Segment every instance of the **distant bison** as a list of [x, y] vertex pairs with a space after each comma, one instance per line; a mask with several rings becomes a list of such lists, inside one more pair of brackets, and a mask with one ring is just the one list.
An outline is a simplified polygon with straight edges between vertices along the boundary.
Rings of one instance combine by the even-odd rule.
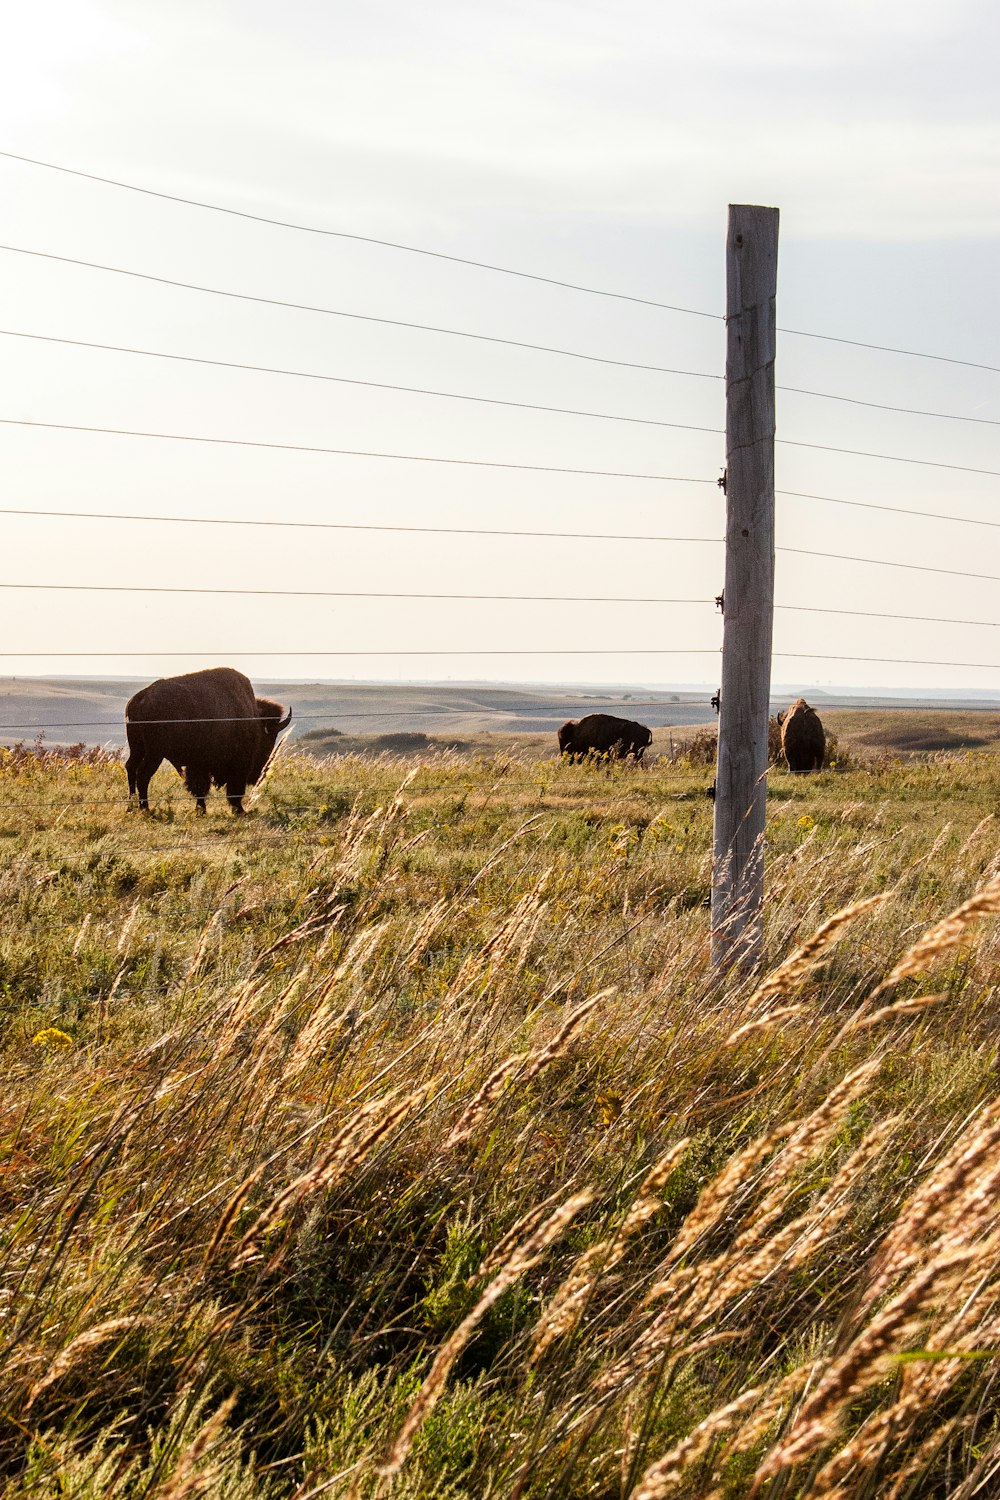
[[803, 698], [799, 698], [786, 710], [777, 716], [781, 729], [781, 749], [790, 770], [796, 773], [802, 773], [822, 770], [825, 754], [825, 736], [821, 721], [815, 710], [809, 706]]
[[164, 758], [184, 777], [187, 788], [196, 799], [198, 813], [206, 812], [205, 800], [213, 783], [224, 788], [234, 814], [243, 814], [242, 799], [248, 785], [257, 784], [274, 750], [278, 734], [289, 725], [292, 714], [277, 703], [256, 697], [249, 679], [233, 668], [218, 667], [158, 680], [134, 695], [126, 705], [126, 733], [130, 752], [126, 765], [130, 797], [137, 791], [140, 809], [148, 810], [148, 784]]
[[621, 760], [632, 754], [638, 763], [653, 737], [650, 729], [640, 723], [601, 713], [587, 715], [578, 721], [567, 721], [558, 732], [559, 750], [572, 761], [583, 760], [590, 754]]

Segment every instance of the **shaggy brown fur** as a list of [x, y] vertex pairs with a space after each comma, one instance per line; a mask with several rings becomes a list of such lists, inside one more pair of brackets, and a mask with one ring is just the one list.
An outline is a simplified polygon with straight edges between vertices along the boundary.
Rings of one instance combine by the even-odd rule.
[[291, 710], [269, 700], [256, 698], [250, 680], [233, 668], [219, 667], [158, 680], [132, 696], [126, 707], [126, 731], [130, 754], [126, 763], [130, 798], [137, 791], [140, 809], [148, 811], [148, 784], [164, 758], [183, 776], [201, 814], [205, 812], [205, 799], [212, 785], [225, 786], [232, 812], [243, 814], [242, 798], [248, 785], [257, 784], [275, 748], [278, 735], [291, 721]]
[[822, 769], [825, 753], [825, 736], [822, 724], [815, 710], [809, 706], [803, 698], [799, 698], [783, 713], [778, 716], [781, 726], [781, 745], [783, 754], [790, 771], [797, 773], [813, 772]]
[[586, 716], [578, 721], [567, 721], [558, 732], [559, 750], [572, 761], [585, 759], [589, 754], [616, 759], [623, 759], [632, 754], [638, 763], [652, 739], [652, 732], [645, 726], [637, 722], [606, 714], [597, 713]]

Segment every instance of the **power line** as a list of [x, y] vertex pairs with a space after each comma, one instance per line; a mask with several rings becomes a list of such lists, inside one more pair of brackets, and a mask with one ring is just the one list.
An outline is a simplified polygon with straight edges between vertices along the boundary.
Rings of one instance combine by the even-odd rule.
[[839, 505], [875, 510], [892, 514], [905, 515], [956, 523], [1000, 529], [1000, 522], [943, 513], [929, 512], [913, 508], [883, 505], [878, 503], [852, 500], [809, 493], [775, 490], [776, 495], [787, 497], [807, 499]]
[[[565, 539], [717, 544], [717, 537], [683, 537], [658, 534], [573, 532], [506, 528], [496, 528], [264, 519], [245, 517], [236, 518], [112, 512], [72, 511], [23, 507], [0, 507], [0, 515], [63, 519], [164, 523], [169, 524], [346, 531]], [[803, 492], [776, 490], [776, 495], [969, 525], [1000, 529], [1000, 522]], [[657, 477], [679, 483], [716, 485], [716, 480], [679, 476], [626, 476], [631, 477]]]
[[370, 236], [297, 223], [160, 191], [100, 175], [55, 164], [8, 151], [0, 151], [0, 156], [9, 159], [163, 200], [203, 209], [241, 219], [319, 236], [375, 245], [422, 256], [603, 297], [719, 321], [723, 321], [722, 315], [670, 304], [619, 292], [610, 291], [555, 278]]
[[[657, 596], [542, 596], [538, 595], [384, 591], [356, 591], [138, 585], [99, 585], [95, 584], [0, 582], [0, 590], [54, 591], [266, 597], [421, 600], [436, 601], [581, 603], [709, 606], [714, 601], [706, 598], [673, 598]], [[885, 566], [891, 566], [999, 582], [1000, 576], [971, 573], [881, 559], [863, 558], [780, 546], [775, 550]], [[989, 626], [997, 622], [968, 620], [778, 604], [777, 609], [940, 623]]]
[[29, 650], [0, 651], [0, 659], [80, 658], [85, 657], [114, 658], [147, 658], [153, 656], [224, 658], [300, 658], [469, 657], [496, 656], [541, 657], [564, 656], [631, 656], [718, 655], [720, 648], [639, 648], [627, 646], [619, 648], [483, 648], [404, 650], [393, 649], [263, 650], [230, 650], [196, 651], [175, 648], [143, 650]]
[[927, 460], [887, 454], [800, 441], [776, 438], [775, 443], [782, 445], [852, 456], [858, 456], [885, 461], [937, 468], [958, 472], [1000, 477], [1000, 471], [972, 467], [939, 461]]
[[[23, 419], [0, 418], [0, 424], [45, 429], [263, 449], [392, 459], [504, 469], [664, 481], [687, 482], [676, 477], [628, 471], [612, 471], [462, 459], [344, 449], [321, 446], [124, 429]], [[329, 376], [321, 378], [357, 385], [517, 408], [698, 432], [724, 436], [724, 429], [668, 422], [631, 416], [592, 412], [408, 387]], [[1000, 477], [1000, 472], [937, 461], [918, 459], [786, 439], [775, 439], [781, 445], [970, 473]]]
[[901, 562], [894, 559], [878, 559], [833, 553], [825, 551], [792, 547], [776, 547], [777, 552], [809, 556], [911, 570], [928, 572], [946, 576], [952, 576], [978, 580], [1000, 582], [1000, 575], [990, 575], [960, 570], [947, 569], [931, 565], [924, 565]]
[[[12, 245], [0, 244], [0, 250], [129, 277], [175, 288], [262, 305], [417, 331], [422, 331], [516, 348], [618, 367], [719, 381], [725, 379], [721, 374], [685, 370], [599, 356], [593, 354], [475, 332], [301, 303], [178, 280], [140, 271]], [[83, 341], [52, 338], [51, 342], [78, 343]], [[21, 334], [16, 336], [41, 338], [41, 335]], [[86, 347], [106, 348], [112, 346], [98, 345], [82, 345]], [[235, 366], [255, 370], [257, 366]], [[269, 371], [268, 373], [303, 373]], [[149, 352], [131, 350], [126, 352]]]
[[[378, 657], [559, 656], [582, 655], [662, 656], [719, 655], [719, 648], [625, 648], [518, 649], [408, 650], [359, 650], [215, 651], [209, 652], [172, 649], [165, 651], [110, 651], [20, 650], [0, 652], [0, 658], [11, 659], [68, 658], [142, 658], [167, 655], [171, 656], [229, 658], [264, 657]], [[774, 651], [773, 656], [807, 659], [817, 661], [847, 661], [930, 666], [993, 668], [1000, 664], [943, 661], [931, 659], [905, 659], [869, 656], [847, 656], [836, 653]]]
[[148, 585], [109, 585], [61, 583], [0, 582], [0, 590], [61, 591], [187, 595], [351, 599], [383, 599], [482, 602], [527, 602], [680, 605], [712, 605], [711, 599], [620, 596], [572, 596], [433, 592], [290, 589]]
[[[34, 517], [248, 527], [403, 533], [562, 539], [659, 542], [685, 542], [717, 545], [720, 539], [716, 537], [675, 537], [658, 534], [633, 534], [551, 531], [502, 528], [486, 528], [338, 522], [183, 516], [156, 514], [90, 512], [8, 507], [0, 507], [0, 514]], [[709, 484], [714, 485], [718, 482], [710, 479], [678, 479], [674, 482]]]
[[[348, 720], [395, 719], [403, 717], [424, 717], [430, 719], [436, 714], [442, 716], [456, 714], [472, 717], [487, 715], [524, 718], [532, 717], [532, 704], [519, 708], [456, 705], [452, 708], [399, 709], [379, 711], [356, 710], [350, 707], [338, 707], [322, 713], [295, 713], [295, 726], [305, 722], [331, 723], [335, 719]], [[623, 699], [604, 701], [583, 698], [534, 707], [538, 718], [555, 718], [566, 712], [579, 713], [597, 708], [697, 708], [704, 700], [686, 700], [674, 705], [668, 697], [655, 700]], [[122, 728], [125, 724], [120, 714], [116, 719], [87, 721], [8, 721], [0, 724], [0, 734], [11, 730], [65, 728]], [[215, 718], [142, 720], [147, 724], [170, 724], [256, 722], [256, 718]], [[445, 724], [433, 725], [429, 732], [477, 733], [479, 730], [468, 730]], [[677, 727], [667, 724], [652, 727], [669, 728]], [[538, 732], [546, 732], [543, 726]]]
[[[619, 359], [475, 332], [296, 302], [193, 283], [139, 271], [23, 247], [0, 244], [0, 250], [129, 277], [175, 288], [289, 310], [302, 311], [409, 330], [427, 332], [543, 353], [621, 368], [693, 378], [721, 381], [725, 376], [711, 372], [695, 371]], [[778, 384], [777, 391], [901, 414], [984, 425], [1000, 426], [1000, 421], [960, 414], [917, 409]], [[319, 379], [331, 378], [300, 371], [279, 370], [248, 364], [195, 359], [191, 356], [162, 354], [157, 356], [238, 369]], [[149, 355], [154, 351], [120, 348], [116, 346], [1, 329], [7, 336], [29, 338], [75, 346]]]
[[[981, 425], [1000, 426], [1000, 420], [983, 418], [966, 415], [911, 408], [836, 394], [818, 392], [806, 389], [780, 385], [774, 387], [779, 392], [797, 394], [822, 400], [844, 403], [876, 410], [936, 419], [971, 423]], [[688, 372], [670, 372], [674, 373], [690, 373]]]
[[1000, 374], [1000, 367], [942, 355], [873, 343], [820, 333], [780, 327], [775, 331], [788, 336], [794, 336], [832, 342], [859, 348], [946, 363]]
[[340, 448], [332, 447], [135, 430], [20, 419], [0, 418], [0, 425], [153, 439], [270, 450], [325, 454], [520, 471], [686, 483], [690, 482], [716, 484], [714, 480], [699, 479], [689, 480], [683, 477], [630, 471], [617, 471], [410, 454]]
[[0, 328], [0, 335], [25, 338], [80, 347], [213, 367], [249, 371], [343, 384], [369, 389], [419, 395], [554, 414], [571, 415], [597, 420], [611, 421], [722, 435], [723, 429], [627, 415], [560, 407], [471, 394], [415, 387], [401, 384], [224, 361], [173, 353], [22, 333]]
[[820, 607], [816, 606], [798, 606], [783, 604], [775, 604], [774, 609], [789, 612], [807, 612], [829, 614], [840, 616], [888, 619], [921, 623], [937, 623], [988, 628], [996, 628], [1000, 622], [942, 617], [932, 617], [897, 613]]
[[[374, 245], [594, 295], [717, 321], [725, 321], [724, 315], [594, 287], [398, 242], [279, 219], [162, 191], [0, 149], [0, 157], [163, 200], [214, 212], [241, 219], [319, 236]], [[777, 332], [790, 336], [813, 339], [999, 373], [1000, 367], [947, 356], [797, 329], [778, 327]]]
[[889, 664], [898, 664], [996, 670], [1000, 667], [1000, 663], [970, 662], [961, 662], [921, 659], [890, 658], [874, 656], [857, 656], [832, 653], [825, 654], [817, 653], [775, 651], [772, 655], [785, 659], [805, 659], [817, 661], [844, 661], [858, 663]]

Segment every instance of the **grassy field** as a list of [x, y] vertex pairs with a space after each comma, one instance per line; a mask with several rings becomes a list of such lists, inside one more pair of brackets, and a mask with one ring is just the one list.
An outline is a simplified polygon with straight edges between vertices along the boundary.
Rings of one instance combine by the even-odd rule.
[[1000, 1086], [997, 1073], [998, 760], [985, 752], [860, 762], [853, 750], [829, 773], [770, 779], [766, 974], [715, 975], [708, 964], [711, 814], [705, 766], [595, 769], [507, 753], [280, 759], [242, 821], [215, 807], [201, 821], [172, 773], [153, 782], [153, 817], [125, 813], [123, 768], [105, 753], [0, 752], [2, 1086], [0, 1118], [0, 1483], [5, 1496], [96, 1497], [503, 1497], [961, 1497], [997, 1493], [1000, 1326]]

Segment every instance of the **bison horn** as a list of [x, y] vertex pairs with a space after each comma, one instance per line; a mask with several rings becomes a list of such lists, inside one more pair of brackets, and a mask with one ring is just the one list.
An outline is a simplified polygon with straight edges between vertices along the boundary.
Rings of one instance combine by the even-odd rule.
[[292, 711], [290, 707], [286, 714], [279, 722], [277, 728], [279, 732], [287, 728], [291, 722], [292, 716]]

